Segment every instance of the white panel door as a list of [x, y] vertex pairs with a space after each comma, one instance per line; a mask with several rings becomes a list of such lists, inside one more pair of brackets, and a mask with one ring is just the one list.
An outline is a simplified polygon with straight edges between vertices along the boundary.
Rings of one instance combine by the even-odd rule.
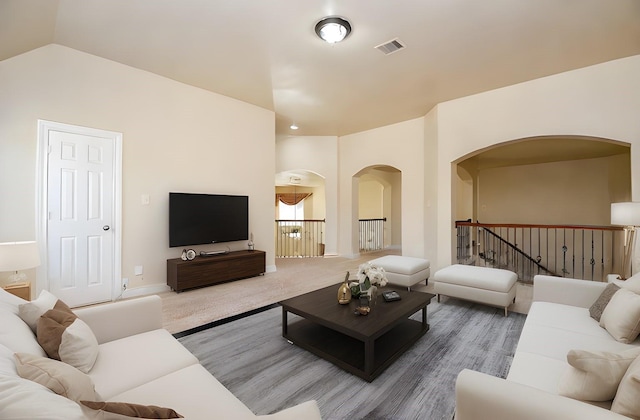
[[50, 130], [48, 137], [49, 148], [47, 194], [48, 221], [47, 232], [47, 274], [50, 292], [72, 307], [111, 300], [114, 284], [114, 146], [113, 139], [69, 132]]

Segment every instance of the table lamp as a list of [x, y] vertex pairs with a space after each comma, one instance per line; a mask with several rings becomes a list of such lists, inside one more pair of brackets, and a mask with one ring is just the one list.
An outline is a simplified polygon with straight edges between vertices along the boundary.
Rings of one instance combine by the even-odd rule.
[[32, 241], [26, 241], [22, 242], [14, 242], [0, 243], [0, 272], [11, 271], [16, 272], [9, 277], [9, 280], [14, 283], [20, 281], [26, 281], [27, 277], [25, 273], [18, 273], [18, 271], [33, 268], [40, 265], [39, 250], [36, 242]]
[[635, 242], [636, 227], [640, 225], [640, 202], [621, 202], [621, 203], [611, 203], [611, 224], [616, 225], [624, 226], [624, 249], [622, 271], [620, 279], [625, 279], [631, 276], [631, 263], [633, 256], [633, 249]]

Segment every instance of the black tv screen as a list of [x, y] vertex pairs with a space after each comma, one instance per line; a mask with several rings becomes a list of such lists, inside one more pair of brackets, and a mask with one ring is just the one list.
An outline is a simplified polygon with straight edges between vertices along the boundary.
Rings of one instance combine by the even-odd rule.
[[248, 240], [248, 196], [183, 193], [170, 192], [169, 197], [169, 246], [174, 247], [244, 240]]

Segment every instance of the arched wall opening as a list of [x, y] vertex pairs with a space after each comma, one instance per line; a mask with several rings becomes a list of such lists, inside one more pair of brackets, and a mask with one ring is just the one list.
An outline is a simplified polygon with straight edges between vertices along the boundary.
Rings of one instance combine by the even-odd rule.
[[361, 170], [353, 176], [353, 184], [357, 191], [357, 198], [354, 202], [358, 223], [354, 223], [354, 234], [358, 237], [359, 252], [367, 252], [391, 248], [400, 249], [402, 241], [401, 201], [402, 197], [402, 172], [396, 168], [386, 165], [372, 165]]
[[476, 151], [454, 162], [454, 171], [457, 175], [454, 194], [456, 198], [453, 213], [459, 221], [469, 218], [486, 223], [520, 223], [610, 225], [610, 202], [631, 201], [631, 162], [629, 144], [608, 139], [582, 136], [545, 136], [514, 140], [494, 145], [488, 148]]
[[[602, 280], [607, 273], [617, 272], [621, 254], [619, 233], [605, 230], [610, 226], [610, 203], [631, 200], [631, 150], [629, 144], [608, 139], [582, 136], [545, 136], [513, 140], [471, 153], [453, 164], [452, 171], [455, 175], [452, 185], [452, 212], [458, 221], [470, 219], [482, 225], [470, 230], [458, 229], [453, 240], [457, 243], [456, 262], [496, 266], [518, 272], [520, 278], [529, 281], [536, 273]], [[507, 260], [522, 251], [520, 261], [530, 259], [539, 262], [525, 269], [524, 262], [512, 267]], [[472, 249], [470, 254], [462, 248]]]
[[274, 215], [275, 219], [274, 234], [276, 257], [280, 258], [293, 257], [319, 257], [324, 256], [326, 239], [325, 235], [326, 201], [325, 178], [320, 174], [304, 169], [282, 171], [275, 176], [275, 200]]

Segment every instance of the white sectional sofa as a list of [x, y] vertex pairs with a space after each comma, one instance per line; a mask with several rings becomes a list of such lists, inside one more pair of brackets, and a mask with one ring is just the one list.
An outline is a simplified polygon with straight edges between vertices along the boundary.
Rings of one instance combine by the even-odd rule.
[[[259, 418], [276, 420], [321, 419], [316, 401], [309, 401], [271, 415], [257, 416], [209, 373], [187, 349], [162, 327], [161, 299], [156, 295], [142, 298], [86, 308], [74, 311], [92, 330], [98, 342], [98, 355], [94, 365], [87, 374], [95, 386], [95, 390], [102, 400], [168, 407], [188, 419], [252, 419]], [[87, 409], [74, 401], [51, 391], [42, 385], [18, 376], [13, 353], [25, 353], [47, 357], [31, 329], [18, 315], [18, 306], [26, 302], [0, 289], [0, 418], [59, 419], [87, 419]]]
[[[628, 417], [610, 411], [612, 401], [586, 402], [560, 395], [560, 389], [565, 389], [568, 370], [574, 369], [568, 364], [567, 355], [570, 350], [584, 350], [593, 352], [628, 353], [639, 354], [640, 338], [628, 343], [618, 341], [590, 315], [589, 309], [604, 291], [608, 283], [536, 275], [534, 279], [533, 302], [525, 323], [509, 373], [506, 380], [469, 370], [462, 371], [456, 380], [456, 420], [471, 420], [606, 419], [624, 419]], [[618, 387], [616, 399], [621, 391]], [[634, 398], [640, 401], [640, 394]]]

